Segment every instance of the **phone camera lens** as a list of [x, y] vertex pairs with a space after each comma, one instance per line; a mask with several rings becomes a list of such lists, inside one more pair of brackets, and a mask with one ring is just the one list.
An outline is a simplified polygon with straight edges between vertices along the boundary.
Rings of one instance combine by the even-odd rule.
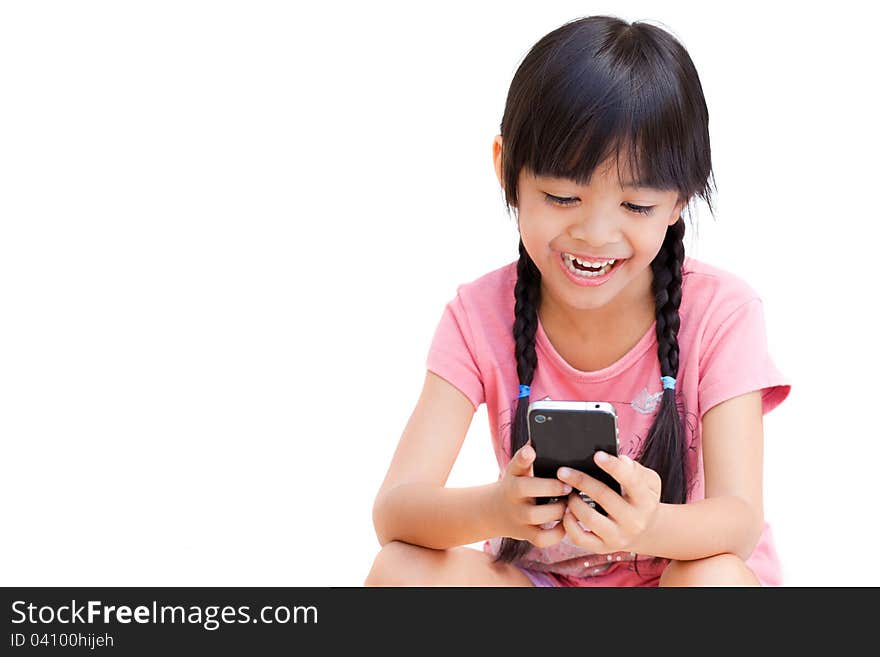
[[536, 415], [535, 418], [536, 423], [541, 423], [545, 422], [546, 419], [544, 415]]

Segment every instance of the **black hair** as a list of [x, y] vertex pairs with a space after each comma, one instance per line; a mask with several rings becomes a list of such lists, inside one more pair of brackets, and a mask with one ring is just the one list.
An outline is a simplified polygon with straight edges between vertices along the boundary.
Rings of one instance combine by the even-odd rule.
[[[568, 22], [541, 38], [524, 57], [511, 82], [501, 124], [502, 148], [502, 180], [507, 210], [518, 206], [517, 181], [523, 167], [535, 175], [569, 179], [580, 185], [588, 183], [598, 165], [613, 158], [620, 172], [622, 152], [629, 165], [629, 177], [638, 184], [678, 192], [679, 203], [700, 196], [713, 213], [708, 113], [699, 78], [689, 54], [677, 39], [661, 28], [642, 22], [629, 23], [614, 16], [590, 16]], [[685, 504], [689, 485], [685, 423], [686, 411], [676, 400], [676, 390], [664, 387], [655, 418], [635, 460], [658, 472], [662, 480], [661, 503]], [[678, 339], [685, 226], [682, 216], [668, 228], [662, 246], [651, 264], [656, 315], [656, 332], [661, 375], [677, 378], [679, 367]], [[538, 364], [535, 343], [542, 276], [520, 240], [514, 311], [513, 333], [519, 385], [531, 385]], [[527, 397], [518, 397], [511, 424], [511, 456], [527, 442]], [[532, 543], [504, 536], [496, 561], [512, 562], [524, 555]]]

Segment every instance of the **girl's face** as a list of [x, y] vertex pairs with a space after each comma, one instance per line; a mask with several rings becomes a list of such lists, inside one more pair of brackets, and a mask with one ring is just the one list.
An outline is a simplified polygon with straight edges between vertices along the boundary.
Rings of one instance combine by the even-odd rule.
[[[542, 275], [542, 298], [575, 321], [594, 321], [603, 317], [616, 317], [644, 309], [653, 316], [652, 273], [650, 264], [660, 250], [668, 227], [677, 221], [685, 204], [677, 201], [677, 192], [625, 187], [627, 172], [622, 168], [623, 180], [618, 180], [615, 162], [605, 162], [597, 168], [588, 186], [579, 187], [569, 180], [535, 176], [524, 169], [520, 173], [518, 183], [518, 215], [520, 236], [524, 246]], [[604, 283], [594, 286], [579, 285], [567, 271], [566, 253], [582, 256], [594, 262], [618, 259]], [[501, 159], [501, 136], [497, 135], [493, 146], [496, 174], [502, 186]]]

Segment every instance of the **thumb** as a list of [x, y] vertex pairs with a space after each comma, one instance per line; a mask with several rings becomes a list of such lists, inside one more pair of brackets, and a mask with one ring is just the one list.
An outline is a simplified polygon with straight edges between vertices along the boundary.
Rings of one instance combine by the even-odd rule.
[[516, 452], [509, 465], [509, 470], [511, 474], [520, 476], [529, 474], [531, 466], [535, 456], [535, 452], [531, 445], [527, 443]]

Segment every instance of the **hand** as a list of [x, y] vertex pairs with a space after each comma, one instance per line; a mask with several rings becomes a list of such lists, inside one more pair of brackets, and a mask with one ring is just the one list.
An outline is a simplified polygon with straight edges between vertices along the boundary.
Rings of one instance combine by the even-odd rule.
[[[606, 554], [618, 551], [638, 551], [639, 542], [653, 525], [660, 504], [661, 478], [657, 472], [645, 467], [626, 456], [616, 457], [600, 451], [593, 456], [596, 464], [621, 484], [623, 496], [619, 495], [605, 484], [585, 473], [567, 468], [559, 468], [558, 473], [559, 479], [582, 491], [605, 509], [607, 517], [598, 512], [582, 499], [576, 491], [569, 495], [567, 508], [562, 523], [571, 542], [598, 554]], [[590, 531], [584, 531], [578, 524], [579, 520]]]
[[[561, 521], [566, 506], [566, 501], [537, 505], [533, 497], [555, 497], [567, 495], [572, 490], [571, 486], [565, 484], [554, 478], [537, 478], [532, 476], [532, 465], [536, 452], [528, 443], [515, 453], [508, 464], [502, 479], [498, 483], [495, 499], [494, 512], [499, 521], [502, 534], [512, 538], [529, 541], [534, 545], [541, 548], [550, 546], [559, 542], [565, 537], [565, 530]], [[554, 521], [558, 521], [551, 529], [543, 529], [539, 526]]]

